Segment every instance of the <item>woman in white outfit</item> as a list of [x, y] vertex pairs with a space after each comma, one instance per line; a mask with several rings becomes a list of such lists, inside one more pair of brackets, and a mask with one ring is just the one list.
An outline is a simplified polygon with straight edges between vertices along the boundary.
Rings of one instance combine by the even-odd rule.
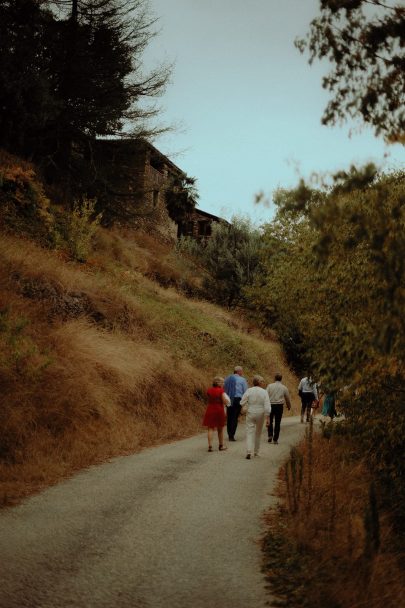
[[271, 407], [268, 392], [263, 388], [264, 380], [261, 376], [257, 375], [253, 379], [253, 386], [246, 391], [242, 397], [241, 402], [242, 409], [246, 405], [246, 421], [247, 459], [251, 459], [252, 452], [256, 456], [258, 456], [260, 445], [261, 437], [265, 416], [269, 417]]

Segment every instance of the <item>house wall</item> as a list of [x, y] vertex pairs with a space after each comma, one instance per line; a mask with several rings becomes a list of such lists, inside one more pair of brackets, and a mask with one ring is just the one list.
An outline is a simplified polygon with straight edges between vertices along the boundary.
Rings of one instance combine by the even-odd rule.
[[111, 215], [114, 223], [127, 224], [151, 232], [158, 233], [164, 238], [171, 240], [175, 239], [177, 235], [177, 225], [169, 217], [166, 206], [165, 191], [169, 184], [171, 175], [175, 173], [174, 168], [164, 161], [165, 157], [159, 154], [145, 143], [132, 140], [114, 141], [105, 140], [96, 142], [95, 163], [100, 167], [103, 181], [99, 186], [103, 191], [103, 205], [106, 209], [106, 213]]

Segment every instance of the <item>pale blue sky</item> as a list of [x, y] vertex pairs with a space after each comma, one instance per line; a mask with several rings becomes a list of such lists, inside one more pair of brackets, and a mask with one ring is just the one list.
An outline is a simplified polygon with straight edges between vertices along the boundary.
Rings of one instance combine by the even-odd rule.
[[229, 219], [234, 214], [249, 215], [256, 223], [271, 219], [273, 211], [253, 204], [255, 194], [262, 190], [269, 198], [276, 188], [296, 186], [299, 175], [309, 179], [312, 172], [332, 172], [346, 168], [352, 163], [360, 164], [371, 160], [386, 169], [405, 167], [405, 147], [399, 145], [387, 146], [368, 129], [349, 135], [350, 124], [332, 128], [322, 126], [320, 120], [329, 95], [321, 88], [321, 75], [327, 71], [327, 65], [317, 63], [311, 67], [294, 46], [294, 38], [306, 34], [310, 20], [318, 14], [318, 0], [186, 0], [150, 0], [151, 11], [159, 18], [160, 33], [151, 43], [145, 54], [145, 65], [147, 69], [163, 61], [174, 62], [172, 79], [161, 102], [163, 109], [161, 120], [182, 125], [177, 130], [156, 140], [155, 145], [189, 175], [196, 177], [200, 195], [199, 208]]

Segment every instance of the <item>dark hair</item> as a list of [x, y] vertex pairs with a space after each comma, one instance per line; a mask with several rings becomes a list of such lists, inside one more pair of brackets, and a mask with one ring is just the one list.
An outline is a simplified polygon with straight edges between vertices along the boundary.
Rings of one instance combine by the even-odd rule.
[[282, 379], [282, 374], [280, 373], [276, 373], [275, 376], [275, 380], [277, 381], [281, 381]]

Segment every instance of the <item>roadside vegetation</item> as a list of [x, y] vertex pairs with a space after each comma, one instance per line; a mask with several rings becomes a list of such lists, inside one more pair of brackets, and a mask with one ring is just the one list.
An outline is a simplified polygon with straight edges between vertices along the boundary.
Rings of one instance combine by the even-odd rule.
[[314, 190], [302, 184], [294, 191], [279, 191], [278, 196], [279, 210], [274, 222], [265, 228], [264, 240], [267, 244], [262, 263], [266, 270], [249, 291], [263, 322], [275, 328], [292, 363], [301, 371], [310, 369], [326, 390], [336, 392], [347, 420], [345, 424], [351, 428], [383, 490], [381, 497], [392, 511], [401, 516], [404, 502], [402, 444], [405, 428], [404, 406], [405, 298], [405, 174], [378, 175], [371, 166], [361, 172], [356, 170], [336, 176], [333, 186], [325, 190]]
[[263, 540], [264, 569], [272, 598], [272, 605], [282, 608], [292, 607], [297, 608], [352, 608], [356, 607], [379, 608], [397, 608], [402, 605], [403, 591], [403, 562], [401, 558], [401, 540], [393, 529], [391, 513], [385, 509], [381, 510], [373, 475], [354, 439], [337, 423], [334, 429], [330, 426], [324, 427], [324, 434], [314, 433], [308, 428], [306, 440], [291, 452], [290, 458], [280, 473], [278, 492], [280, 500], [278, 507], [266, 515], [267, 532]]
[[[294, 191], [279, 190], [274, 199], [279, 208], [274, 222], [264, 228], [264, 245], [262, 264], [264, 271], [248, 294], [264, 325], [275, 328], [291, 363], [301, 372], [310, 373], [321, 383], [323, 392], [335, 392], [344, 420], [323, 427], [323, 435], [313, 435], [311, 426], [305, 443], [293, 450], [280, 479], [278, 510], [269, 514], [269, 530], [263, 542], [266, 572], [276, 605], [318, 608], [391, 608], [404, 605], [404, 501], [405, 367], [405, 172], [381, 175], [370, 165], [339, 172], [329, 184], [316, 189], [302, 181]], [[310, 61], [327, 59], [329, 72], [321, 84], [332, 95], [321, 120], [325, 124], [334, 124], [358, 118], [388, 142], [405, 142], [403, 31], [405, 10], [400, 2], [383, 3], [376, 0], [322, 0], [306, 37], [295, 42], [301, 52], [307, 52]]]
[[372, 166], [339, 174], [328, 188], [312, 189], [302, 182], [295, 191], [279, 191], [277, 196], [278, 210], [275, 220], [264, 228], [263, 271], [248, 292], [262, 323], [275, 329], [292, 365], [303, 374], [310, 369], [324, 392], [335, 392], [343, 418], [332, 424], [325, 435], [303, 445], [293, 453], [284, 473], [279, 514], [270, 515], [270, 531], [265, 543], [267, 573], [274, 590], [284, 596], [285, 605], [320, 607], [327, 605], [339, 608], [397, 606], [403, 594], [404, 518], [404, 483], [403, 439], [405, 432], [404, 372], [405, 332], [405, 173], [378, 175]]

